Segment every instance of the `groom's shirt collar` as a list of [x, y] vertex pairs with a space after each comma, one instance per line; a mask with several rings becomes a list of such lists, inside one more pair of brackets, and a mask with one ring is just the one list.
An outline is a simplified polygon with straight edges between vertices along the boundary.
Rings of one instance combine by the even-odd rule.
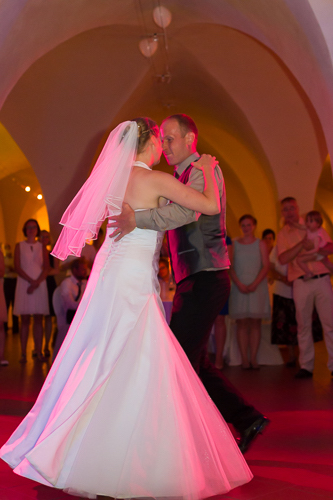
[[182, 162], [180, 164], [175, 166], [175, 172], [180, 176], [189, 165], [194, 161], [195, 161], [200, 158], [200, 155], [196, 152], [192, 154]]

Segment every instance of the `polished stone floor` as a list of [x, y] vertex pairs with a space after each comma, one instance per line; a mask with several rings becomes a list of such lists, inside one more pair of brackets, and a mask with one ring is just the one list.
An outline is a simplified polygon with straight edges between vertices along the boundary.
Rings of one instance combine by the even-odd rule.
[[[280, 366], [261, 367], [260, 371], [244, 371], [239, 367], [227, 367], [224, 371], [228, 378], [247, 399], [270, 418], [271, 423], [263, 435], [259, 437], [245, 456], [255, 478], [248, 484], [214, 499], [255, 500], [333, 500], [333, 382], [326, 366], [326, 350], [322, 341], [316, 345], [316, 364], [313, 379], [295, 380], [294, 375], [297, 369]], [[18, 335], [12, 335], [10, 330], [7, 337], [6, 356], [10, 363], [8, 367], [0, 367], [0, 445], [5, 442], [17, 425], [32, 406], [49, 368], [49, 364], [29, 359], [27, 365], [22, 365], [18, 362], [20, 355]], [[77, 499], [58, 490], [49, 488], [14, 474], [4, 462], [0, 461], [0, 500], [40, 500]], [[30, 340], [29, 353], [33, 346]]]

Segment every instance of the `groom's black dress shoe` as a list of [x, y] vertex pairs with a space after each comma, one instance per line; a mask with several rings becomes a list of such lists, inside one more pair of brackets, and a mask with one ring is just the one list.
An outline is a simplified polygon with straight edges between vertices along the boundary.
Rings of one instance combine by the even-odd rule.
[[268, 418], [264, 416], [261, 416], [249, 427], [244, 431], [239, 435], [241, 436], [237, 439], [238, 445], [242, 453], [245, 453], [248, 449], [252, 442], [257, 436], [257, 435], [262, 433], [265, 428], [270, 422]]
[[305, 369], [302, 368], [296, 373], [295, 378], [297, 379], [312, 378], [313, 376], [312, 372], [309, 371]]

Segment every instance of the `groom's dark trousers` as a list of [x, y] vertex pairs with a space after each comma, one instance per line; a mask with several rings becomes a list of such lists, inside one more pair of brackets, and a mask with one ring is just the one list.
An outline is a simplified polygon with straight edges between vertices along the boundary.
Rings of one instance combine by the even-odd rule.
[[230, 289], [230, 283], [228, 273], [225, 269], [218, 271], [201, 271], [186, 278], [178, 283], [174, 299], [170, 327], [202, 381], [208, 393], [226, 421], [233, 424], [236, 429], [241, 432], [248, 428], [261, 414], [252, 406], [247, 404], [233, 386], [223, 376], [220, 370], [216, 369], [209, 359], [207, 353], [207, 345], [212, 328], [217, 316], [222, 309], [228, 298]]

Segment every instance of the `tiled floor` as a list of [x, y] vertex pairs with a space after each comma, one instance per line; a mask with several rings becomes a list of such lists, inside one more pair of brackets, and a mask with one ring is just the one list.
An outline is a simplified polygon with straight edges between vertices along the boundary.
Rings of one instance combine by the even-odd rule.
[[[263, 367], [258, 371], [243, 371], [238, 367], [225, 368], [225, 373], [244, 396], [272, 420], [264, 435], [259, 437], [247, 454], [246, 458], [255, 478], [247, 485], [234, 489], [226, 495], [213, 499], [255, 500], [333, 500], [333, 382], [325, 365], [326, 353], [323, 342], [316, 344], [316, 365], [313, 380], [296, 380], [292, 377], [297, 369], [288, 369], [283, 366], [273, 367]], [[30, 360], [23, 366], [19, 364], [19, 337], [9, 332], [7, 346], [9, 366], [0, 368], [0, 445], [6, 440], [32, 405], [42, 384], [48, 368], [48, 364]], [[4, 462], [0, 461], [0, 500], [42, 500], [77, 499], [58, 490], [43, 486], [14, 474]]]

